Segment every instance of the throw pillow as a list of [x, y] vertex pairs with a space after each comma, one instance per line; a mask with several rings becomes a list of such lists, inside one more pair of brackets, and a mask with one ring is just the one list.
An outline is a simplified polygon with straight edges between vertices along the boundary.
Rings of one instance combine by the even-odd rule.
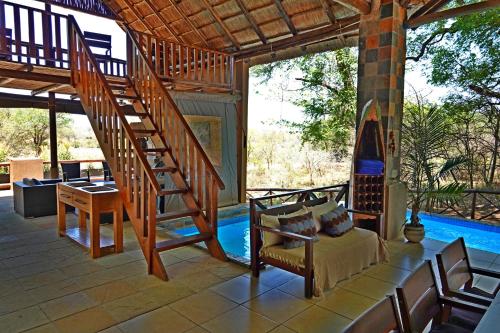
[[32, 181], [33, 185], [42, 185], [44, 184], [40, 181], [34, 178], [32, 178]]
[[334, 210], [321, 215], [321, 219], [322, 229], [325, 233], [333, 237], [341, 236], [354, 228], [353, 223], [346, 209], [342, 204]]
[[333, 199], [325, 203], [319, 205], [308, 207], [306, 207], [307, 211], [313, 212], [312, 213], [315, 224], [317, 232], [321, 231], [322, 226], [321, 223], [321, 215], [332, 211], [338, 207], [338, 206], [337, 202]]
[[[305, 236], [312, 237], [314, 241], [319, 240], [311, 212], [305, 213], [307, 214], [297, 216], [284, 218], [285, 217], [279, 217], [280, 229], [283, 231], [298, 234]], [[303, 241], [287, 238], [285, 236], [283, 243], [284, 249], [289, 249], [304, 246], [305, 242]]]
[[[305, 214], [307, 212], [303, 207], [301, 209], [295, 212], [288, 214], [279, 216], [262, 214], [260, 217], [261, 219], [261, 225], [267, 227], [275, 229], [280, 229], [280, 224], [278, 218], [281, 217], [291, 217]], [[274, 245], [283, 243], [283, 238], [281, 236], [268, 232], [263, 232], [262, 235], [263, 247], [271, 246]]]

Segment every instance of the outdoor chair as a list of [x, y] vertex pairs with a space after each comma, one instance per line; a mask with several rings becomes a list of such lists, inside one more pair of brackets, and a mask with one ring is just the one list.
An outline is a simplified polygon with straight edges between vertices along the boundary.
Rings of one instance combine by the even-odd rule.
[[474, 286], [474, 274], [495, 278], [500, 280], [500, 272], [496, 272], [491, 270], [471, 266], [465, 244], [464, 239], [460, 237], [445, 247], [442, 252], [436, 255], [442, 287], [442, 293], [447, 296], [460, 298], [467, 301], [489, 306], [491, 302], [499, 290], [500, 284], [498, 284], [494, 292], [490, 293]]
[[403, 332], [395, 298], [395, 295], [390, 295], [376, 304], [366, 311], [351, 323], [348, 327], [344, 329], [343, 333], [363, 333], [367, 332], [374, 333], [399, 332]]
[[104, 181], [114, 181], [111, 170], [108, 163], [106, 161], [102, 161], [103, 170], [104, 174]]
[[403, 328], [405, 332], [422, 332], [432, 320], [432, 326], [430, 332], [452, 332], [459, 333], [472, 332], [486, 310], [487, 306], [479, 305], [462, 300], [445, 296], [441, 296], [438, 289], [431, 261], [426, 260], [404, 281], [400, 287], [396, 288], [400, 312], [402, 318]]
[[80, 162], [63, 162], [62, 161], [61, 166], [63, 173], [63, 181], [67, 182], [72, 181], [90, 181], [90, 177], [88, 169], [86, 172], [86, 177], [81, 177], [81, 175]]

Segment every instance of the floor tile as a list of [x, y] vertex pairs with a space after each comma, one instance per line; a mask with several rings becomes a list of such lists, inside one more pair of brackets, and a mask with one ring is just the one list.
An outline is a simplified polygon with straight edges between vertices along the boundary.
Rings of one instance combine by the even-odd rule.
[[32, 306], [39, 302], [31, 295], [27, 292], [23, 291], [19, 291], [19, 292], [8, 295], [0, 298], [0, 315], [9, 313], [25, 308]]
[[245, 302], [271, 289], [271, 288], [261, 283], [256, 279], [250, 279], [240, 276], [219, 284], [211, 288], [210, 289], [227, 298], [235, 302], [240, 304]]
[[468, 248], [467, 250], [469, 257], [469, 258], [474, 259], [491, 262], [493, 262], [497, 259], [498, 255], [498, 254], [486, 251], [478, 250], [479, 249]]
[[152, 310], [159, 307], [159, 305], [155, 300], [141, 292], [137, 292], [139, 293], [132, 294], [104, 304], [102, 305], [103, 309], [107, 311], [117, 322], [121, 322], [129, 319]]
[[171, 280], [169, 281], [161, 281], [162, 283], [158, 285], [142, 290], [144, 294], [154, 300], [160, 305], [166, 305], [174, 302], [180, 299], [187, 297], [195, 293], [189, 288], [179, 281], [175, 280]]
[[[321, 299], [318, 297], [307, 298], [306, 299], [304, 290], [305, 292], [304, 278], [300, 276], [297, 276], [297, 277], [279, 286], [278, 289], [305, 301], [311, 303], [315, 303], [319, 301]], [[327, 290], [323, 292], [327, 293], [329, 291]]]
[[277, 323], [265, 317], [242, 306], [237, 307], [203, 324], [202, 326], [212, 333], [262, 333], [267, 332], [277, 326]]
[[157, 309], [124, 322], [118, 325], [120, 330], [125, 333], [139, 333], [143, 332], [154, 333], [161, 333], [165, 332], [174, 333], [179, 333], [184, 332], [189, 329], [195, 327], [194, 323], [180, 315], [169, 307], [165, 305], [164, 307]]
[[376, 301], [371, 298], [354, 293], [340, 288], [336, 288], [333, 292], [329, 294], [322, 300], [315, 304], [321, 307], [353, 320], [358, 317], [358, 316], [376, 303]]
[[281, 323], [311, 306], [311, 304], [281, 291], [274, 289], [250, 300], [243, 305], [249, 309], [267, 317], [276, 322]]
[[296, 332], [287, 327], [283, 325], [281, 325], [268, 332], [271, 333], [293, 333]]
[[363, 274], [383, 281], [398, 285], [407, 277], [411, 274], [411, 271], [394, 267], [384, 264], [378, 264], [373, 267]]
[[350, 281], [341, 287], [350, 291], [356, 293], [369, 297], [375, 300], [379, 300], [386, 296], [395, 292], [395, 285], [379, 280], [366, 276], [361, 276], [360, 278]]
[[322, 333], [341, 332], [351, 321], [346, 318], [317, 306], [313, 306], [287, 321], [284, 325], [299, 333]]
[[123, 280], [117, 280], [119, 281], [114, 281], [92, 288], [85, 290], [84, 292], [86, 295], [97, 303], [100, 304], [106, 303], [132, 294], [137, 291], [134, 286], [127, 282]]
[[78, 292], [40, 304], [40, 307], [45, 314], [53, 321], [60, 318], [76, 313], [95, 306], [99, 303], [92, 299], [88, 295], [83, 292]]
[[56, 333], [59, 331], [53, 323], [49, 323], [47, 324], [30, 329], [26, 331], [23, 332], [25, 333]]
[[171, 308], [172, 308], [197, 324], [201, 324], [214, 318], [228, 311], [237, 306], [237, 304], [225, 298], [210, 290], [206, 290], [188, 297], [171, 304]]
[[0, 332], [19, 332], [30, 329], [34, 327], [40, 326], [49, 322], [48, 318], [45, 315], [38, 306], [32, 307], [16, 311], [6, 315], [0, 316]]
[[55, 325], [60, 333], [86, 333], [97, 332], [112, 326], [116, 323], [115, 322], [111, 315], [105, 311], [100, 307], [94, 307], [86, 310], [58, 320], [54, 322]]
[[244, 275], [250, 278], [255, 279], [259, 279], [261, 283], [273, 288], [277, 287], [297, 277], [297, 275], [281, 269], [273, 267], [268, 267], [260, 272], [259, 278], [254, 278], [250, 272]]

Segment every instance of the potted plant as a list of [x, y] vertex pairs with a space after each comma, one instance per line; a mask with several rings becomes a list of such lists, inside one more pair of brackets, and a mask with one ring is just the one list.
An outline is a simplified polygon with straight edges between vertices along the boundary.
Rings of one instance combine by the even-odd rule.
[[454, 169], [467, 161], [461, 156], [449, 158], [446, 151], [449, 144], [448, 133], [448, 122], [446, 113], [434, 106], [425, 106], [419, 99], [417, 103], [407, 103], [405, 109], [402, 138], [403, 150], [402, 176], [409, 184], [409, 198], [411, 210], [410, 218], [404, 222], [404, 236], [411, 242], [420, 242], [425, 236], [424, 226], [420, 221], [419, 214], [422, 210], [429, 211], [433, 205], [445, 202], [450, 203], [460, 198], [465, 186], [448, 177]]

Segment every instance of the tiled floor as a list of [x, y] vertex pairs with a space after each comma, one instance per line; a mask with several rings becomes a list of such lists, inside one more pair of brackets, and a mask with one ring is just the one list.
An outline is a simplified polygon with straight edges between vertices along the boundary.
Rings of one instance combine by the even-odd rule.
[[[125, 253], [93, 260], [79, 247], [67, 239], [57, 237], [55, 216], [25, 220], [12, 212], [11, 192], [0, 191], [0, 332], [94, 332], [101, 331], [109, 333], [130, 332], [218, 332], [271, 332], [275, 333], [298, 332], [338, 332], [361, 313], [390, 292], [424, 259], [432, 259], [445, 243], [427, 239], [419, 245], [412, 245], [397, 241], [389, 242], [391, 257], [390, 262], [374, 266], [348, 280], [340, 282], [337, 287], [326, 292], [322, 299], [304, 299], [302, 278], [275, 268], [265, 270], [259, 279], [253, 279], [247, 269], [235, 264], [214, 259], [201, 250], [190, 247], [179, 249], [162, 254], [171, 281], [164, 282], [146, 274], [146, 265], [129, 224], [125, 228]], [[500, 255], [470, 249], [470, 255], [475, 265], [500, 269]], [[492, 280], [482, 278], [477, 281], [485, 288], [493, 288]]]

